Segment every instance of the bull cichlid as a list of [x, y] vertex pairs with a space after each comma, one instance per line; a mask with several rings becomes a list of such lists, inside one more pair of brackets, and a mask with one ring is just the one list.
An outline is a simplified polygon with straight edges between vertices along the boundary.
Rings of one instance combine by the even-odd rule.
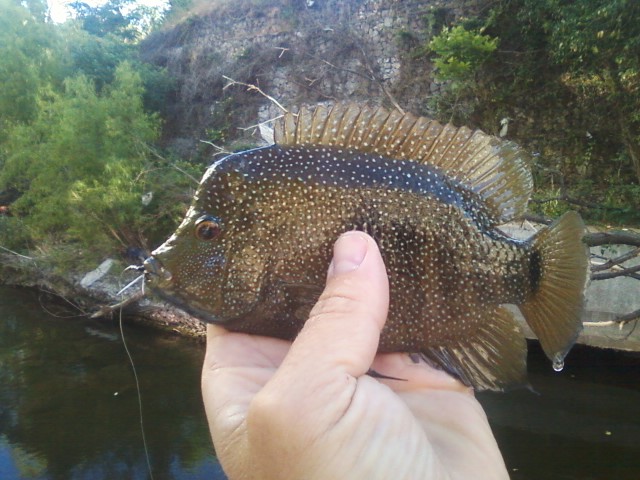
[[322, 107], [284, 116], [275, 128], [275, 145], [226, 156], [207, 169], [185, 218], [174, 234], [145, 262], [147, 284], [161, 296], [204, 321], [221, 325], [230, 330], [291, 340], [297, 335], [322, 290], [335, 241], [342, 232], [359, 229], [370, 234], [380, 246], [390, 280], [390, 310], [380, 341], [379, 352], [418, 352], [427, 360], [477, 389], [502, 390], [508, 386], [526, 384], [526, 341], [512, 313], [502, 304], [516, 304], [557, 369], [580, 333], [589, 254], [582, 238], [585, 228], [579, 215], [571, 211], [527, 241], [518, 241], [507, 236], [496, 227], [523, 214], [532, 190], [532, 177], [524, 154], [512, 144], [488, 135], [393, 111], [351, 104], [339, 104], [330, 109]]

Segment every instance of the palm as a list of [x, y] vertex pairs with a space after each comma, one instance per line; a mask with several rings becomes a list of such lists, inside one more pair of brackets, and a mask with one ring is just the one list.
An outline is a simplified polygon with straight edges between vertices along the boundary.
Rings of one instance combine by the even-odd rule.
[[[468, 389], [446, 374], [423, 364], [413, 364], [405, 354], [383, 354], [376, 356], [372, 368], [385, 375], [403, 380], [377, 380], [364, 374], [355, 381], [347, 402], [340, 406], [341, 397], [334, 397], [326, 407], [334, 409], [345, 417], [358, 418], [358, 427], [353, 429], [347, 422], [342, 422], [342, 428], [348, 431], [348, 441], [334, 441], [340, 448], [334, 451], [329, 447], [326, 454], [334, 459], [339, 454], [350, 460], [367, 457], [367, 449], [376, 449], [384, 441], [384, 449], [370, 454], [378, 457], [388, 455], [387, 463], [393, 466], [394, 478], [404, 478], [399, 470], [404, 465], [407, 470], [416, 468], [416, 462], [403, 462], [404, 454], [412, 451], [430, 472], [433, 478], [472, 478], [479, 470], [488, 472], [497, 467], [497, 477], [503, 467], [501, 460], [493, 445], [493, 439], [480, 406]], [[225, 332], [212, 340], [205, 366], [210, 369], [210, 379], [204, 386], [205, 402], [216, 407], [209, 414], [213, 435], [223, 441], [216, 443], [219, 453], [231, 450], [250, 452], [247, 448], [247, 418], [252, 401], [272, 378], [292, 345], [284, 340]], [[332, 434], [337, 438], [346, 433], [339, 431]], [[294, 415], [289, 411], [290, 421], [295, 422]], [[357, 467], [350, 465], [350, 471]]]

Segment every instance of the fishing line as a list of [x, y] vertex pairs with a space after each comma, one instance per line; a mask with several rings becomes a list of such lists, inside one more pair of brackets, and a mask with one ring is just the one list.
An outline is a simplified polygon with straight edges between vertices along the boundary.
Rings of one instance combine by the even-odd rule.
[[119, 310], [119, 326], [123, 345], [131, 366], [133, 373], [136, 387], [140, 422], [140, 427], [146, 461], [150, 479], [154, 479], [151, 465], [144, 425], [141, 390], [138, 377], [133, 358], [126, 343], [123, 327], [122, 307]]

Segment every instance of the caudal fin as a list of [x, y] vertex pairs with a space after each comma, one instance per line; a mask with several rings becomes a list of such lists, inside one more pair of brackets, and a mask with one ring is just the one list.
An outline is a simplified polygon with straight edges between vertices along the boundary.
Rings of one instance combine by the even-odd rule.
[[532, 239], [531, 272], [534, 294], [519, 307], [527, 322], [540, 341], [543, 349], [556, 368], [561, 368], [564, 358], [575, 342], [582, 329], [581, 317], [584, 304], [584, 293], [588, 277], [589, 255], [588, 248], [582, 239], [585, 232], [585, 226], [580, 216], [575, 212], [567, 212], [553, 224], [537, 233]]

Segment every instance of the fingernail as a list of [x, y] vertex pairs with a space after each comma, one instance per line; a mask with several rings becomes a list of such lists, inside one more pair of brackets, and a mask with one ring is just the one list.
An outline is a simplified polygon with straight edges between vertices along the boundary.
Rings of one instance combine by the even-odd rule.
[[334, 246], [334, 253], [331, 265], [329, 269], [329, 276], [350, 272], [358, 268], [365, 258], [368, 248], [368, 242], [366, 237], [360, 232], [353, 231], [345, 233], [339, 237]]

